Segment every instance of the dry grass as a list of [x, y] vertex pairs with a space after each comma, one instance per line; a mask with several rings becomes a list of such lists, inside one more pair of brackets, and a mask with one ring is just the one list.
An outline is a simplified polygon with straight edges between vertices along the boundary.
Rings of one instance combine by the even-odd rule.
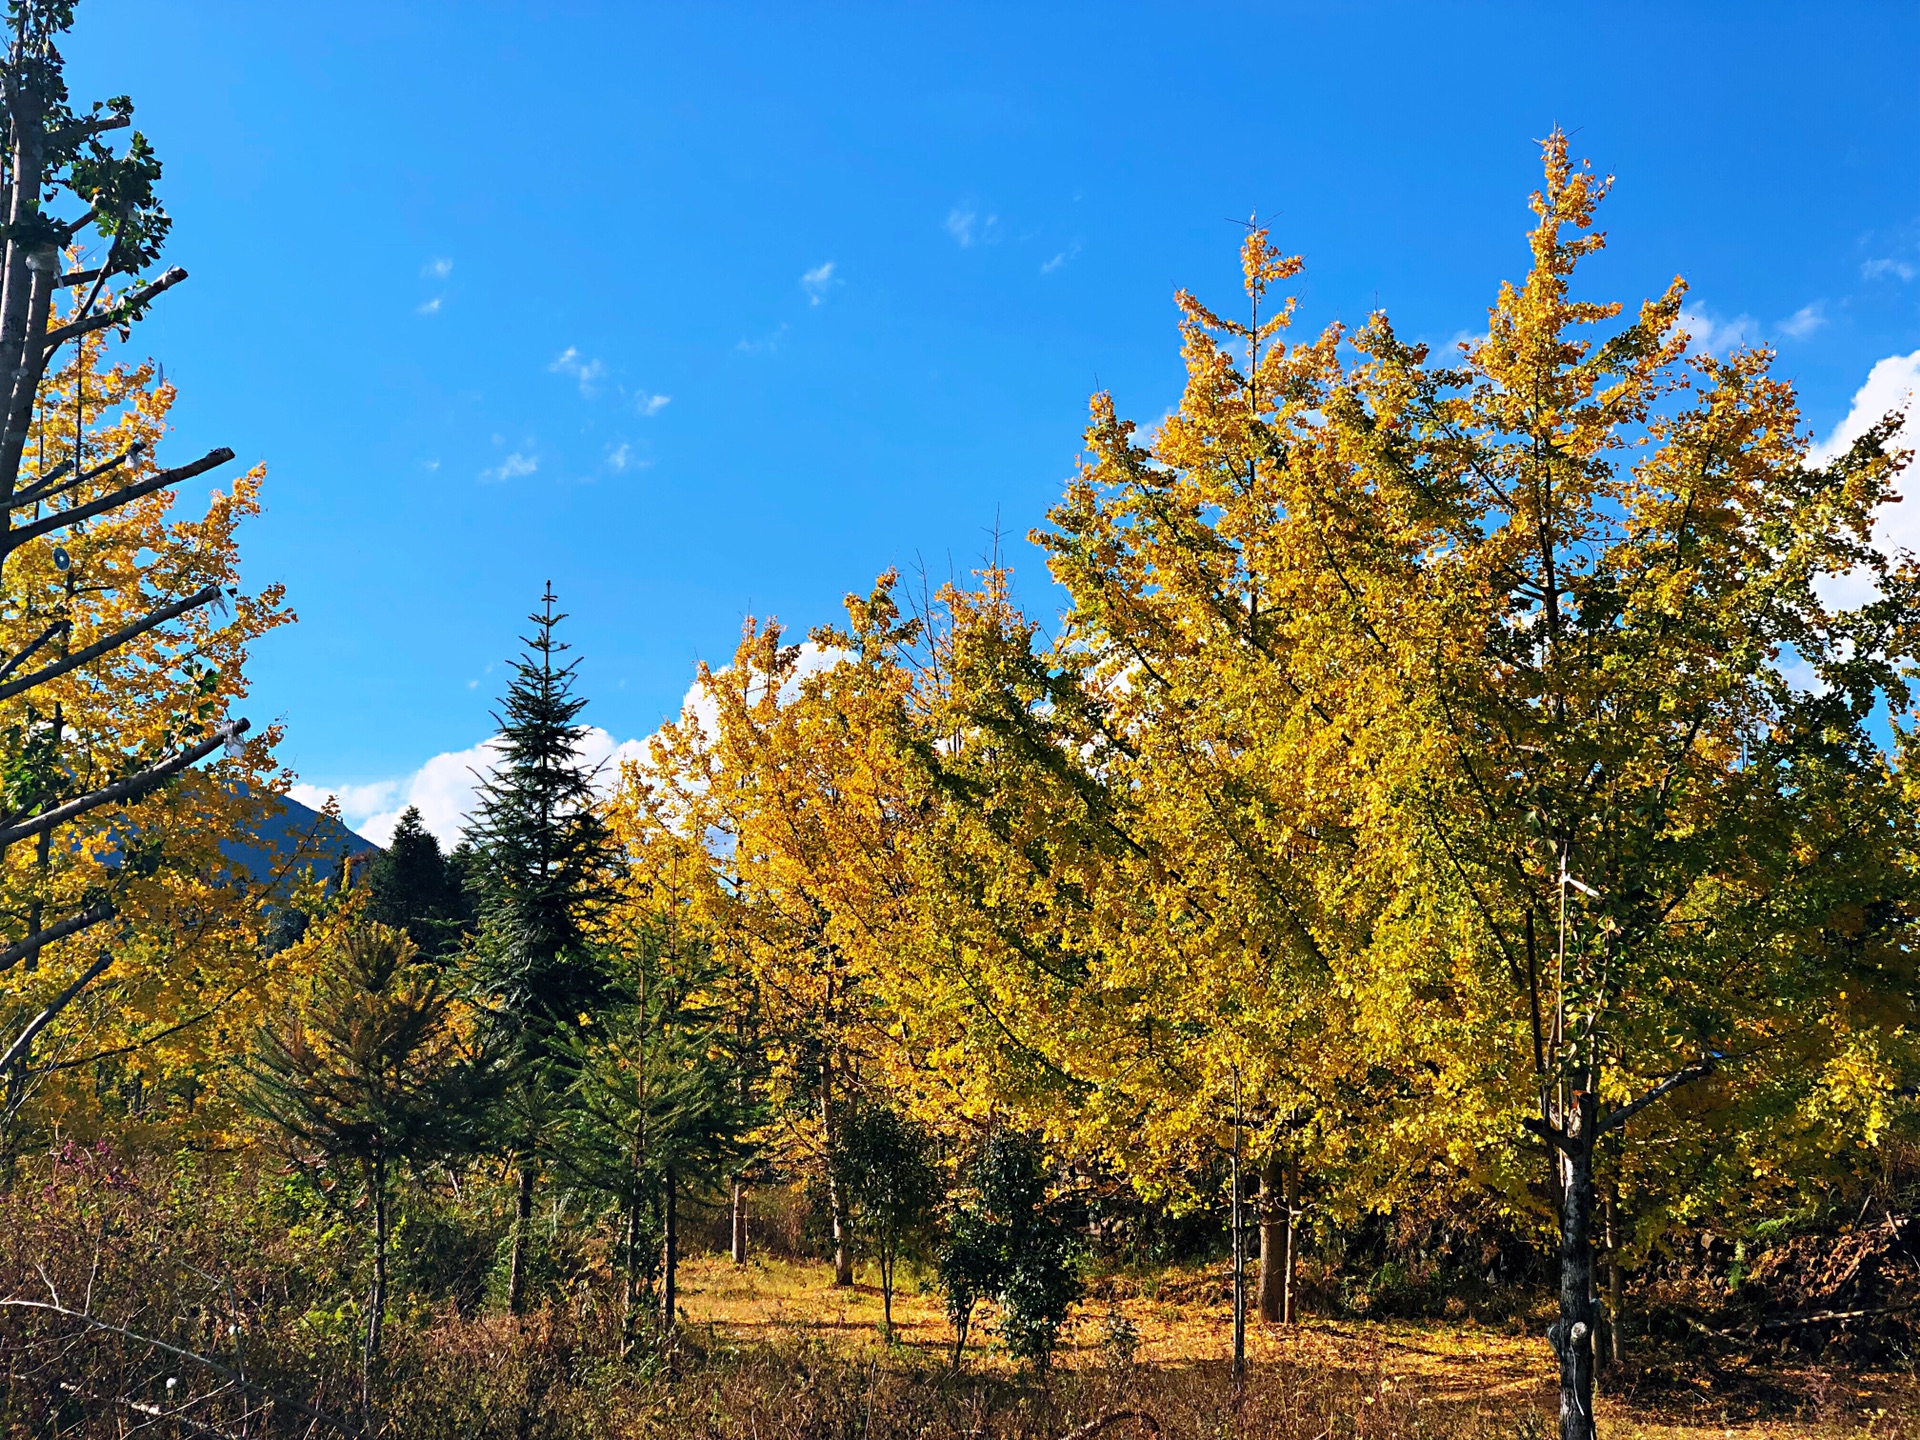
[[[1553, 1362], [1539, 1325], [1496, 1328], [1472, 1322], [1344, 1321], [1310, 1319], [1288, 1329], [1249, 1323], [1250, 1388], [1295, 1383], [1305, 1374], [1339, 1381], [1364, 1405], [1390, 1400], [1434, 1415], [1436, 1431], [1462, 1429], [1511, 1434], [1552, 1434]], [[1841, 1435], [1897, 1440], [1920, 1436], [1920, 1389], [1912, 1375], [1840, 1375], [1813, 1367], [1752, 1373], [1724, 1364], [1657, 1387], [1630, 1375], [1631, 1393], [1601, 1395], [1602, 1434], [1642, 1440], [1701, 1440], [1708, 1435], [1760, 1440], [1831, 1440]], [[884, 1364], [879, 1286], [833, 1287], [829, 1266], [769, 1258], [735, 1268], [725, 1256], [689, 1260], [682, 1272], [683, 1315], [698, 1333], [739, 1341], [803, 1341]], [[1118, 1287], [1129, 1293], [1083, 1303], [1064, 1335], [1057, 1365], [1076, 1374], [1113, 1368], [1119, 1359], [1110, 1340], [1118, 1316], [1134, 1336], [1132, 1369], [1162, 1373], [1223, 1371], [1232, 1344], [1227, 1311], [1200, 1276], [1175, 1276], [1168, 1284]], [[950, 1353], [953, 1337], [938, 1296], [908, 1284], [895, 1293], [893, 1354], [901, 1361], [931, 1362]], [[987, 1313], [976, 1324], [966, 1363], [973, 1371], [1012, 1373]], [[1756, 1407], [1753, 1396], [1764, 1391], [1772, 1404]]]

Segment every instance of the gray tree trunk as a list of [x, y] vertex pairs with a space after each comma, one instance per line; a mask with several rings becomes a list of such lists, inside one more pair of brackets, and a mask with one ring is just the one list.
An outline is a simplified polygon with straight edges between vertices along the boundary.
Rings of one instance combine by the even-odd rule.
[[1560, 1278], [1560, 1317], [1550, 1329], [1549, 1338], [1560, 1364], [1560, 1440], [1596, 1440], [1593, 1412], [1595, 1350], [1592, 1229], [1594, 1214], [1593, 1152], [1597, 1101], [1591, 1091], [1580, 1094], [1577, 1119], [1564, 1137], [1565, 1150], [1557, 1157], [1564, 1183], [1562, 1188]]

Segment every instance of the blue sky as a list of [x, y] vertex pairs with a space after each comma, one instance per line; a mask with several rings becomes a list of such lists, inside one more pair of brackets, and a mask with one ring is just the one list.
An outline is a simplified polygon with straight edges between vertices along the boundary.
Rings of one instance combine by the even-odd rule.
[[1521, 272], [1538, 138], [1558, 123], [1616, 184], [1599, 282], [1630, 301], [1685, 273], [1702, 340], [1774, 342], [1822, 436], [1843, 420], [1877, 363], [1879, 392], [1903, 382], [1920, 341], [1920, 5], [914, 5], [267, 4], [84, 0], [69, 51], [77, 97], [128, 93], [166, 165], [172, 260], [193, 273], [135, 336], [178, 384], [176, 452], [223, 444], [269, 465], [268, 514], [245, 540], [249, 583], [283, 580], [302, 621], [258, 646], [249, 714], [287, 722], [286, 760], [372, 831], [408, 796], [454, 806], [525, 614], [552, 578], [606, 744], [644, 735], [681, 704], [696, 658], [725, 659], [748, 609], [805, 630], [887, 565], [966, 571], [1000, 525], [1034, 606], [1053, 604], [1026, 535], [1072, 471], [1089, 392], [1110, 387], [1124, 412], [1153, 421], [1178, 397], [1174, 288], [1231, 299], [1240, 219], [1257, 210], [1307, 263], [1302, 320], [1310, 327], [1384, 306], [1404, 332], [1440, 342], [1481, 327], [1496, 284]]

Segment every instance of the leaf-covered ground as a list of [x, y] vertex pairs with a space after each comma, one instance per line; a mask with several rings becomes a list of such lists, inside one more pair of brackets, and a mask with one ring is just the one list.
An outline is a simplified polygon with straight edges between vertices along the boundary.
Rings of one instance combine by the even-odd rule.
[[[1289, 1329], [1248, 1323], [1249, 1391], [1299, 1384], [1310, 1373], [1318, 1387], [1336, 1376], [1360, 1405], [1413, 1406], [1432, 1415], [1432, 1433], [1489, 1429], [1525, 1436], [1549, 1434], [1556, 1395], [1543, 1321], [1362, 1321], [1309, 1318]], [[1756, 1364], [1723, 1355], [1679, 1357], [1662, 1347], [1648, 1363], [1630, 1363], [1601, 1386], [1601, 1433], [1657, 1440], [1713, 1435], [1768, 1440], [1844, 1435], [1920, 1436], [1920, 1387], [1912, 1373], [1840, 1371], [1814, 1365]], [[885, 1364], [881, 1292], [864, 1272], [852, 1288], [834, 1288], [827, 1265], [764, 1258], [741, 1269], [719, 1255], [687, 1261], [682, 1272], [682, 1312], [696, 1334], [745, 1341], [802, 1338], [862, 1352]], [[1058, 1365], [1072, 1369], [1222, 1370], [1231, 1351], [1230, 1321], [1211, 1274], [1175, 1271], [1142, 1280], [1096, 1287], [1106, 1293], [1079, 1306], [1063, 1340]], [[892, 1301], [895, 1344], [926, 1358], [950, 1355], [954, 1336], [937, 1295], [906, 1281]], [[992, 1371], [1010, 1368], [984, 1306], [967, 1347], [967, 1366]]]

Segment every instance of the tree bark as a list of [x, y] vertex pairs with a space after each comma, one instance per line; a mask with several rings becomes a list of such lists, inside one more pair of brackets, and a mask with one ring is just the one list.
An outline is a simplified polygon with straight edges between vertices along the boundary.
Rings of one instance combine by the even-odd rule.
[[1593, 1159], [1596, 1097], [1590, 1091], [1579, 1093], [1575, 1122], [1562, 1137], [1563, 1150], [1556, 1160], [1562, 1184], [1560, 1279], [1560, 1317], [1549, 1330], [1549, 1338], [1560, 1364], [1560, 1440], [1595, 1440], [1593, 1412], [1595, 1339], [1594, 1332], [1592, 1228], [1594, 1215]]
[[1259, 1315], [1264, 1322], [1290, 1325], [1296, 1322], [1294, 1280], [1296, 1260], [1296, 1214], [1293, 1171], [1276, 1160], [1269, 1160], [1260, 1171], [1259, 1210], [1260, 1249], [1256, 1301]]
[[664, 1173], [661, 1322], [663, 1333], [670, 1334], [675, 1324], [677, 1301], [677, 1178], [672, 1167], [667, 1167]]
[[886, 1337], [891, 1340], [893, 1333], [891, 1306], [893, 1291], [894, 1259], [894, 1245], [889, 1237], [883, 1235], [879, 1255], [879, 1260], [883, 1297], [883, 1326]]
[[746, 1184], [740, 1177], [736, 1176], [732, 1182], [731, 1205], [731, 1258], [734, 1265], [743, 1266], [747, 1263]]
[[838, 1171], [839, 1144], [837, 1107], [832, 1103], [831, 1068], [829, 1064], [822, 1077], [821, 1108], [829, 1198], [831, 1234], [833, 1244], [836, 1287], [854, 1284], [849, 1206], [846, 1188]]
[[1607, 1261], [1606, 1352], [1610, 1366], [1618, 1366], [1622, 1360], [1621, 1337], [1621, 1317], [1623, 1306], [1623, 1277], [1619, 1251], [1619, 1238], [1617, 1230], [1617, 1201], [1614, 1187], [1610, 1182], [1604, 1190], [1604, 1239]]
[[362, 1410], [370, 1409], [373, 1371], [378, 1359], [382, 1341], [388, 1283], [387, 1256], [389, 1241], [389, 1223], [385, 1159], [378, 1155], [374, 1158], [369, 1179], [374, 1222], [373, 1282], [362, 1359]]
[[1282, 1233], [1281, 1168], [1278, 1160], [1268, 1159], [1259, 1171], [1258, 1218], [1260, 1244], [1256, 1304], [1259, 1317], [1266, 1323], [1284, 1323], [1283, 1274], [1285, 1239]]
[[523, 1162], [519, 1169], [515, 1220], [510, 1261], [509, 1284], [507, 1301], [509, 1313], [517, 1315], [523, 1313], [525, 1302], [526, 1278], [526, 1249], [529, 1229], [531, 1225], [534, 1172], [531, 1162]]
[[623, 1222], [625, 1234], [624, 1300], [622, 1315], [622, 1359], [627, 1358], [632, 1352], [639, 1296], [639, 1263], [640, 1199], [635, 1197], [629, 1200]]

